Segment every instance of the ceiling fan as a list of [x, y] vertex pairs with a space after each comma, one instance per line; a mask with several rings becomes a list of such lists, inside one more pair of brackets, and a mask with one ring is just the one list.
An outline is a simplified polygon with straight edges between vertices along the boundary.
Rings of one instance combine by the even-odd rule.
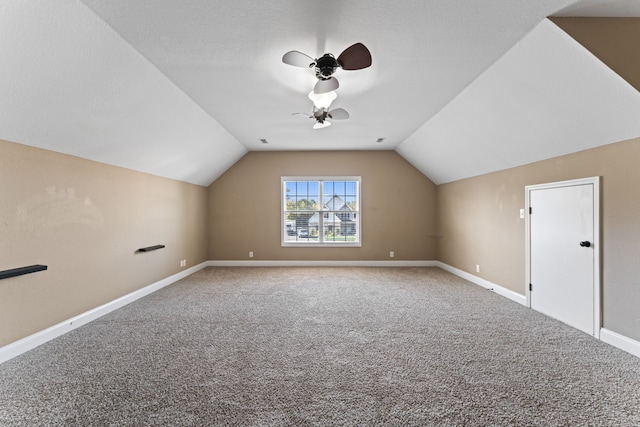
[[345, 109], [341, 108], [337, 108], [330, 110], [327, 108], [318, 108], [314, 106], [313, 111], [311, 115], [303, 113], [291, 113], [294, 115], [302, 115], [312, 119], [317, 120], [312, 129], [318, 129], [330, 126], [332, 124], [326, 119], [341, 120], [349, 119], [350, 115]]
[[372, 61], [371, 54], [364, 44], [360, 43], [356, 43], [347, 48], [336, 59], [332, 53], [326, 53], [319, 58], [315, 59], [299, 51], [290, 51], [284, 54], [282, 60], [285, 64], [305, 68], [314, 68], [318, 81], [314, 87], [314, 92], [319, 94], [333, 91], [339, 87], [339, 82], [333, 75], [337, 68], [339, 67], [345, 70], [357, 70], [366, 68], [372, 65]]

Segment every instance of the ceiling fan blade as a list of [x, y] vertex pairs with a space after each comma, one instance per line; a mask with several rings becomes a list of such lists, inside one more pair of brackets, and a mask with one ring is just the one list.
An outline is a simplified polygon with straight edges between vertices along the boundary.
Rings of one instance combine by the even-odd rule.
[[329, 110], [328, 116], [333, 119], [336, 120], [340, 120], [349, 119], [350, 117], [349, 113], [344, 109], [342, 108], [337, 108], [330, 111]]
[[314, 87], [313, 92], [319, 94], [330, 92], [335, 90], [339, 88], [339, 83], [337, 79], [333, 77], [326, 80], [319, 80]]
[[307, 55], [301, 52], [297, 51], [291, 51], [284, 54], [281, 60], [286, 64], [299, 67], [308, 68], [312, 67], [315, 63], [315, 59], [314, 59]]
[[361, 43], [356, 43], [343, 51], [337, 59], [338, 62], [341, 67], [346, 70], [357, 70], [369, 67], [372, 63], [371, 55], [368, 49]]
[[297, 112], [298, 113], [290, 113], [293, 115], [301, 115], [306, 117], [307, 118], [315, 118], [313, 117], [315, 116], [304, 113], [301, 113]]

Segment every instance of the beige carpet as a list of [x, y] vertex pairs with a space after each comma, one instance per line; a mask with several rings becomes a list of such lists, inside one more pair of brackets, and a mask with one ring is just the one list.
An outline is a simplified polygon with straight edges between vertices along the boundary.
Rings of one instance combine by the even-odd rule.
[[198, 425], [278, 426], [337, 425], [396, 426], [640, 426], [640, 360], [569, 327], [436, 268], [209, 268], [5, 363], [0, 366], [0, 426], [66, 425], [165, 426]]

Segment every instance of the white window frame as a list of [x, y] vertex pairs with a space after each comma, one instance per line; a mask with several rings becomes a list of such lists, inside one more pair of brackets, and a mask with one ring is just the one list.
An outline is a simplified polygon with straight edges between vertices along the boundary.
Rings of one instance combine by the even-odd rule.
[[[362, 247], [362, 226], [361, 217], [362, 207], [361, 176], [281, 176], [281, 206], [280, 210], [281, 224], [281, 247]], [[287, 196], [285, 183], [292, 181], [314, 181], [319, 183], [319, 207], [317, 211], [319, 219], [319, 230], [323, 230], [323, 221], [326, 213], [331, 211], [321, 209], [325, 202], [322, 200], [323, 194], [323, 183], [327, 181], [356, 181], [357, 211], [354, 211], [355, 215], [356, 227], [355, 241], [351, 242], [345, 242], [325, 241], [323, 233], [319, 233], [318, 237], [318, 241], [286, 241], [286, 235], [287, 215], [286, 204]]]

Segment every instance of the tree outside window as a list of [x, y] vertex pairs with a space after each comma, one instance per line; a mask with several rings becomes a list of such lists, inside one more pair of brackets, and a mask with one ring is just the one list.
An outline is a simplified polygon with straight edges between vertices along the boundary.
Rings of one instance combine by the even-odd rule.
[[282, 246], [313, 246], [320, 245], [361, 246], [361, 221], [359, 213], [360, 200], [360, 177], [282, 177]]

